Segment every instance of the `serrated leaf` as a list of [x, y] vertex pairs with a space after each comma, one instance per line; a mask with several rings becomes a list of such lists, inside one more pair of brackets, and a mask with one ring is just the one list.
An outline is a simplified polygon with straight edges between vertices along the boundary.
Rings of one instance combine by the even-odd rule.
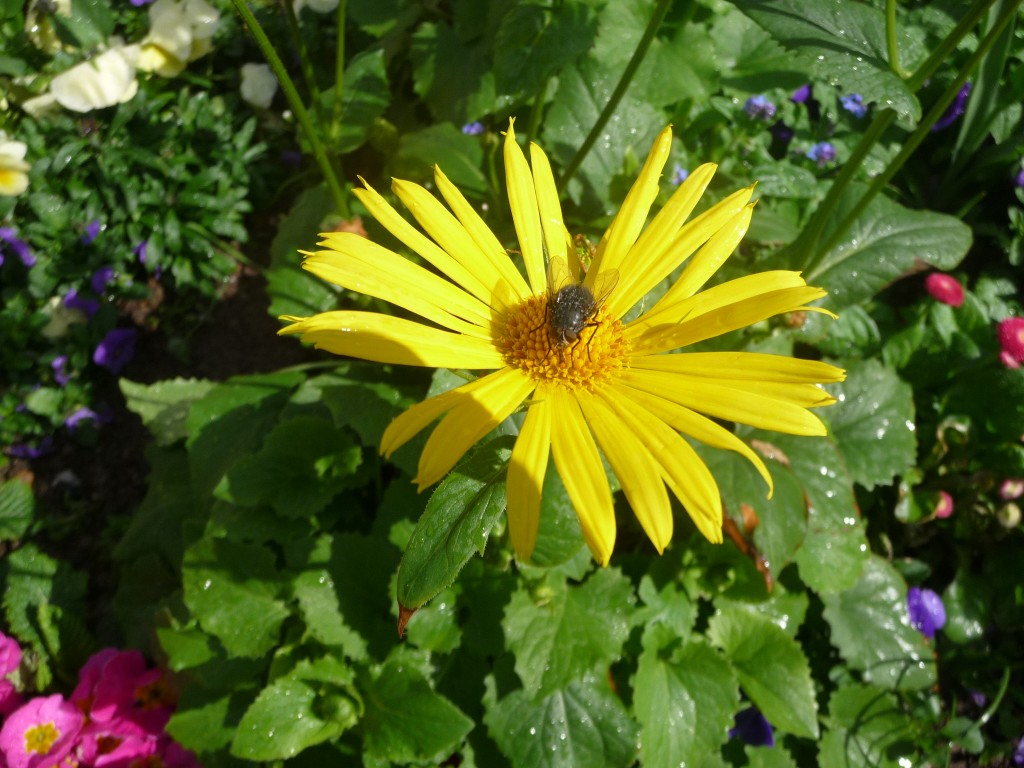
[[205, 630], [216, 636], [231, 655], [254, 658], [264, 655], [276, 645], [281, 625], [290, 612], [278, 597], [281, 587], [274, 556], [268, 548], [258, 545], [206, 538], [192, 545], [185, 553], [182, 576], [185, 602]]
[[847, 467], [854, 481], [869, 489], [892, 482], [895, 477], [903, 474], [915, 464], [917, 444], [915, 434], [913, 393], [911, 387], [900, 379], [895, 371], [873, 359], [849, 365], [846, 381], [834, 385], [830, 390], [839, 401], [824, 414], [830, 425], [832, 434], [846, 461]]
[[480, 40], [465, 40], [445, 22], [420, 24], [412, 35], [409, 56], [414, 65], [414, 88], [438, 123], [449, 121], [461, 125], [484, 116], [496, 108], [494, 74], [489, 68], [489, 51]]
[[165, 447], [188, 437], [187, 416], [192, 404], [206, 395], [217, 384], [206, 380], [177, 378], [160, 381], [150, 385], [142, 384], [125, 379], [119, 379], [119, 386], [126, 399], [127, 407], [141, 418], [143, 423], [153, 436], [157, 446]]
[[700, 641], [689, 642], [669, 659], [661, 659], [659, 653], [648, 650], [641, 654], [634, 683], [634, 707], [642, 728], [640, 736], [643, 765], [694, 765], [704, 755], [716, 752], [725, 741], [739, 701], [736, 677], [728, 662], [711, 647]]
[[35, 508], [35, 499], [30, 484], [14, 479], [0, 484], [0, 540], [7, 541], [17, 540], [24, 536], [33, 520]]
[[919, 756], [912, 741], [913, 730], [910, 716], [904, 712], [893, 694], [870, 685], [850, 685], [840, 688], [832, 694], [829, 704], [831, 729], [822, 738], [819, 755], [819, 763], [822, 768], [851, 768], [859, 766], [878, 768], [895, 768], [914, 763]]
[[406, 608], [416, 609], [452, 584], [466, 562], [476, 553], [483, 553], [491, 529], [505, 510], [505, 474], [513, 440], [509, 438], [497, 438], [482, 446], [456, 467], [434, 492], [415, 529], [403, 556], [399, 569], [397, 591], [399, 603]]
[[796, 762], [782, 744], [771, 746], [757, 747], [745, 746], [744, 750], [748, 759], [749, 768], [797, 768]]
[[905, 690], [919, 690], [931, 687], [936, 679], [934, 655], [921, 633], [911, 626], [906, 602], [907, 586], [903, 579], [891, 565], [879, 557], [872, 554], [859, 581], [850, 589], [837, 594], [821, 595], [825, 605], [824, 615], [830, 626], [832, 641], [849, 664], [862, 672], [865, 680], [886, 689]]
[[736, 673], [743, 690], [773, 726], [802, 737], [813, 738], [818, 737], [817, 708], [808, 660], [797, 642], [769, 620], [751, 612], [736, 609], [721, 612], [711, 618], [707, 636], [722, 649]]
[[762, 93], [775, 88], [794, 89], [807, 82], [807, 71], [779, 44], [762, 28], [734, 8], [727, 7], [717, 12], [712, 24], [710, 33], [716, 45], [717, 56], [723, 84], [748, 93]]
[[635, 725], [628, 716], [619, 698], [609, 688], [607, 680], [588, 675], [536, 701], [523, 690], [515, 691], [487, 707], [484, 720], [492, 737], [514, 768], [575, 768], [582, 765], [591, 768], [621, 768], [633, 763], [636, 753]]
[[[868, 206], [842, 238], [805, 276], [808, 284], [820, 286], [830, 292], [826, 303], [829, 309], [836, 311], [872, 298], [883, 288], [900, 278], [927, 265], [939, 270], [948, 271], [956, 267], [966, 254], [972, 243], [971, 229], [955, 217], [930, 211], [910, 210], [879, 194]], [[863, 185], [851, 184], [845, 191], [824, 229], [821, 242], [828, 242], [835, 228], [860, 200], [866, 189]]]
[[891, 71], [888, 61], [884, 15], [881, 10], [852, 0], [834, 0], [828, 3], [821, 3], [814, 0], [736, 0], [735, 5], [765, 29], [781, 44], [796, 55], [804, 69], [847, 93], [861, 93], [866, 104], [872, 102], [896, 110], [899, 115], [915, 122], [920, 118], [920, 104], [901, 78]]
[[650, 575], [646, 574], [641, 578], [638, 594], [643, 604], [635, 613], [636, 623], [644, 627], [642, 642], [644, 649], [661, 649], [681, 641], [685, 642], [692, 630], [696, 619], [696, 607], [687, 594], [673, 582], [667, 583], [658, 591]]
[[506, 609], [502, 624], [506, 637], [506, 647], [515, 657], [515, 668], [529, 697], [543, 696], [559, 688], [600, 664], [608, 665], [619, 657], [630, 628], [629, 611], [635, 600], [631, 584], [617, 569], [609, 568], [595, 572], [584, 584], [570, 586], [562, 582], [553, 583], [539, 596], [523, 589], [514, 593]]
[[410, 664], [394, 659], [383, 664], [376, 673], [361, 680], [360, 688], [365, 698], [365, 715], [362, 721], [364, 758], [395, 763], [424, 762], [438, 764], [449, 756], [473, 727], [473, 722], [445, 697], [432, 690], [428, 680]]

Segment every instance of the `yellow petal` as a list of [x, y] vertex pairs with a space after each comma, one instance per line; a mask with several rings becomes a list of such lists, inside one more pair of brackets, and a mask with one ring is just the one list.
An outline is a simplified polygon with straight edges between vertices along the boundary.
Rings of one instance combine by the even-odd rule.
[[363, 204], [375, 219], [405, 245], [457, 284], [461, 286], [488, 306], [492, 306], [492, 299], [488, 287], [474, 274], [436, 244], [420, 232], [407, 221], [378, 193], [364, 181], [360, 178], [366, 189], [354, 189], [353, 193]]
[[665, 482], [684, 506], [700, 532], [712, 543], [722, 542], [722, 512], [720, 494], [711, 472], [689, 444], [666, 423], [628, 397], [617, 397], [614, 389], [599, 393], [644, 444], [659, 465]]
[[435, 182], [440, 192], [478, 248], [483, 258], [487, 259], [508, 285], [517, 300], [524, 300], [532, 294], [526, 282], [513, 263], [503, 246], [484, 221], [455, 185], [446, 177], [439, 167], [435, 166]]
[[556, 467], [577, 513], [584, 537], [595, 559], [603, 566], [607, 565], [614, 547], [616, 528], [612, 496], [601, 458], [575, 398], [559, 386], [549, 388], [549, 398], [555, 417], [552, 421], [552, 452]]
[[589, 288], [593, 289], [595, 279], [600, 272], [621, 271], [632, 266], [625, 263], [625, 258], [645, 225], [650, 208], [658, 196], [662, 170], [668, 158], [671, 147], [672, 134], [670, 125], [659, 133], [638, 176], [609, 227], [587, 276], [586, 283]]
[[672, 378], [672, 387], [666, 387], [665, 375], [659, 372], [630, 369], [622, 372], [621, 379], [623, 383], [652, 394], [658, 395], [698, 412], [718, 418], [745, 424], [759, 428], [797, 435], [821, 436], [828, 434], [822, 422], [805, 408], [773, 397], [724, 386], [720, 383], [709, 384], [706, 380], [679, 375]]
[[505, 368], [480, 380], [479, 386], [469, 390], [462, 388], [458, 402], [444, 417], [429, 437], [421, 455], [415, 482], [421, 491], [444, 477], [462, 457], [468, 449], [503, 421], [526, 399], [536, 386], [535, 382], [517, 369]]
[[379, 362], [430, 367], [480, 369], [497, 369], [505, 365], [501, 352], [489, 341], [436, 329], [410, 320], [375, 313], [352, 311], [332, 311], [318, 314], [308, 318], [283, 317], [294, 323], [278, 331], [280, 335], [301, 334], [304, 340], [335, 354]]
[[391, 421], [382, 435], [380, 451], [387, 459], [396, 451], [442, 415], [459, 403], [461, 398], [478, 386], [483, 379], [478, 379], [469, 383], [427, 399], [412, 406]]
[[513, 449], [508, 469], [506, 485], [507, 511], [510, 538], [518, 560], [522, 562], [528, 561], [535, 547], [539, 523], [543, 485], [549, 457], [551, 437], [551, 407], [544, 393], [538, 391], [529, 409]]
[[507, 189], [510, 207], [531, 288], [537, 296], [546, 291], [546, 280], [543, 249], [543, 235], [533, 177], [525, 156], [515, 139], [514, 120], [510, 120], [504, 143], [504, 156]]
[[625, 423], [601, 400], [583, 389], [577, 392], [578, 401], [600, 447], [619, 481], [637, 519], [660, 554], [671, 540], [673, 525], [671, 507], [659, 466], [642, 443]]
[[820, 361], [806, 360], [777, 355], [739, 351], [723, 351], [719, 352], [689, 352], [682, 354], [671, 354], [644, 356], [635, 356], [630, 362], [631, 367], [687, 374], [693, 376], [707, 376], [712, 378], [797, 383], [828, 383], [845, 381], [846, 375], [842, 369]]
[[538, 145], [531, 143], [530, 148], [531, 164], [538, 207], [540, 213], [548, 259], [560, 259], [568, 262], [569, 254], [566, 247], [569, 237], [563, 219], [556, 186], [548, 158]]
[[304, 269], [336, 285], [395, 304], [447, 328], [483, 338], [490, 338], [490, 312], [486, 306], [457, 286], [398, 255], [354, 233], [331, 233], [321, 244], [332, 249], [308, 254], [303, 263]]

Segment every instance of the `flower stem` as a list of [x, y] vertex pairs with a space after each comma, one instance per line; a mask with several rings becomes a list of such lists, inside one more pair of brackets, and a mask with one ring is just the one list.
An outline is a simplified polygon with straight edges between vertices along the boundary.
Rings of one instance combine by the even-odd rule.
[[561, 192], [583, 161], [614, 112], [629, 86], [673, 0], [660, 0], [657, 5], [640, 40], [607, 103], [576, 154], [560, 176], [557, 186]]
[[886, 38], [889, 63], [891, 71], [902, 79], [907, 79], [911, 74], [901, 67], [899, 61], [899, 52], [897, 38], [896, 7], [896, 0], [886, 0], [885, 16], [886, 26]]
[[294, 45], [298, 54], [300, 67], [313, 110], [321, 127], [326, 125], [326, 116], [321, 102], [314, 72], [306, 43], [299, 26], [299, 22], [292, 4], [291, 0], [279, 0]]
[[279, 56], [245, 0], [232, 0], [233, 4], [254, 38], [275, 74], [304, 135], [309, 143], [339, 214], [344, 218], [350, 217], [348, 201], [328, 157], [324, 146], [304, 106], [293, 81], [287, 72]]
[[334, 96], [332, 109], [331, 130], [329, 135], [333, 137], [337, 136], [340, 128], [344, 81], [345, 59], [346, 0], [339, 0], [337, 11], [337, 27], [335, 73]]

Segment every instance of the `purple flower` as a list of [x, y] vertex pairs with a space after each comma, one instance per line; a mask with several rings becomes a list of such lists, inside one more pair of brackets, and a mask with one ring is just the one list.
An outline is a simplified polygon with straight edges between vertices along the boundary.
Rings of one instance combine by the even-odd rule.
[[775, 140], [780, 142], [785, 145], [789, 143], [794, 138], [794, 130], [783, 121], [780, 120], [773, 124], [769, 130]]
[[109, 331], [94, 351], [93, 360], [96, 364], [107, 369], [117, 376], [133, 356], [138, 332], [133, 328], [116, 328]]
[[100, 422], [100, 416], [90, 408], [82, 406], [76, 410], [64, 420], [64, 424], [69, 430], [73, 431], [86, 421], [90, 421], [96, 424]]
[[147, 260], [148, 240], [143, 240], [133, 248], [133, 252], [140, 264], [145, 265]]
[[916, 587], [911, 587], [908, 591], [907, 600], [908, 612], [912, 626], [928, 638], [933, 638], [937, 630], [942, 628], [946, 622], [945, 608], [939, 595], [930, 589], [923, 589]]
[[735, 717], [734, 726], [728, 733], [730, 739], [737, 736], [748, 745], [774, 747], [774, 737], [772, 725], [756, 707], [752, 706], [739, 712]]
[[53, 451], [53, 438], [49, 434], [40, 440], [37, 444], [19, 443], [8, 446], [4, 453], [14, 458], [29, 459], [36, 459], [48, 454]]
[[1013, 754], [1013, 763], [1017, 766], [1024, 766], [1024, 737], [1021, 737], [1016, 746], [1016, 748]]
[[92, 276], [90, 284], [94, 293], [101, 296], [105, 293], [106, 286], [113, 280], [115, 272], [114, 268], [108, 265], [96, 270]]
[[136, 7], [141, 7], [149, 4], [153, 2], [153, 0], [130, 0], [131, 4]]
[[1017, 172], [1014, 181], [1014, 183], [1017, 188], [1024, 188], [1024, 167]]
[[99, 303], [91, 299], [80, 297], [76, 288], [71, 288], [65, 296], [64, 301], [64, 306], [69, 309], [78, 310], [84, 313], [89, 319], [99, 310]]
[[481, 135], [485, 130], [483, 123], [478, 121], [474, 121], [463, 126], [461, 130], [465, 135]]
[[931, 130], [933, 132], [941, 130], [947, 127], [957, 120], [960, 116], [964, 114], [967, 100], [972, 90], [972, 83], [968, 80], [957, 94], [952, 104], [948, 107], [946, 111], [932, 127]]
[[682, 167], [679, 163], [675, 163], [673, 173], [669, 180], [674, 186], [678, 186], [681, 184], [688, 178], [689, 174], [688, 170]]
[[823, 168], [831, 162], [835, 161], [837, 154], [834, 146], [828, 142], [821, 142], [815, 144], [806, 151], [806, 157], [816, 163], [819, 168]]
[[971, 701], [979, 708], [984, 708], [987, 703], [987, 698], [983, 692], [972, 689], [968, 691]]
[[28, 244], [24, 241], [17, 237], [15, 229], [8, 227], [0, 227], [0, 265], [3, 265], [3, 243], [11, 248], [20, 259], [23, 265], [27, 268], [33, 267], [37, 261]]
[[54, 379], [62, 387], [66, 385], [70, 379], [70, 375], [67, 369], [68, 359], [67, 355], [60, 355], [51, 362], [51, 367], [54, 373]]
[[811, 96], [811, 84], [805, 84], [799, 88], [791, 95], [790, 100], [794, 103], [806, 103]]
[[867, 114], [867, 109], [863, 104], [862, 94], [856, 93], [840, 96], [840, 101], [843, 108], [852, 114], [856, 118], [862, 118]]
[[757, 119], [767, 121], [773, 118], [776, 112], [776, 106], [763, 95], [756, 95], [747, 99], [744, 109], [747, 115], [752, 119]]
[[102, 225], [99, 219], [95, 219], [86, 225], [84, 233], [81, 237], [81, 242], [86, 245], [92, 244], [96, 239], [102, 229]]

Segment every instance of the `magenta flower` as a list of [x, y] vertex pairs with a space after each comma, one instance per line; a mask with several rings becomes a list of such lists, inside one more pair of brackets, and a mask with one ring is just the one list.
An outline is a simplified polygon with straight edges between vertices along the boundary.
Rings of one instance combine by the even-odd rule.
[[[95, 722], [114, 724], [129, 736], [140, 727], [145, 734], [156, 735], [161, 733], [171, 713], [164, 690], [162, 671], [156, 668], [148, 669], [142, 654], [136, 651], [124, 651], [108, 648], [93, 655], [80, 671], [79, 682], [70, 699]], [[120, 721], [130, 723], [132, 727], [116, 725]]]
[[936, 631], [944, 626], [946, 622], [946, 612], [940, 596], [930, 589], [922, 589], [918, 587], [912, 587], [908, 590], [907, 603], [911, 625], [929, 639], [934, 637]]
[[1007, 368], [1018, 368], [1024, 360], [1024, 317], [1011, 317], [998, 324], [997, 332], [1001, 348], [1000, 358]]
[[943, 519], [949, 518], [953, 514], [954, 508], [954, 504], [952, 496], [947, 491], [940, 491], [938, 499], [934, 509], [934, 514], [936, 518]]
[[1000, 487], [999, 492], [1000, 498], [1007, 501], [1015, 500], [1024, 495], [1024, 479], [1018, 478], [1008, 478], [1003, 481]]
[[98, 365], [107, 369], [117, 376], [133, 356], [138, 332], [132, 328], [115, 328], [107, 333], [104, 338], [96, 348], [93, 355], [93, 361]]
[[84, 717], [78, 709], [59, 694], [34, 698], [15, 711], [6, 719], [0, 732], [0, 751], [6, 759], [7, 768], [46, 768], [57, 765], [71, 750], [84, 724]]
[[926, 290], [933, 298], [940, 302], [956, 308], [962, 305], [964, 298], [964, 290], [960, 283], [953, 277], [947, 274], [939, 272], [933, 272], [926, 277], [925, 284]]
[[23, 702], [14, 683], [7, 678], [17, 671], [20, 665], [22, 652], [18, 643], [15, 639], [0, 633], [0, 716], [5, 717], [21, 706]]
[[774, 746], [774, 735], [772, 726], [758, 708], [751, 706], [737, 713], [734, 722], [734, 727], [729, 730], [729, 738], [739, 737], [745, 743], [752, 746], [765, 746], [770, 747]]

